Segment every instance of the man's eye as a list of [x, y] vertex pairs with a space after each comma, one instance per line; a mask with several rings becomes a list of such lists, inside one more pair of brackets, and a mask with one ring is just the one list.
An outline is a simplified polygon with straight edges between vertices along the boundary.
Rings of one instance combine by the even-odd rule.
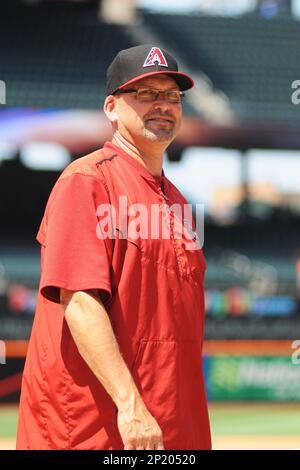
[[170, 91], [166, 93], [168, 94], [167, 95], [170, 100], [175, 101], [180, 101], [181, 98], [179, 93], [176, 91]]

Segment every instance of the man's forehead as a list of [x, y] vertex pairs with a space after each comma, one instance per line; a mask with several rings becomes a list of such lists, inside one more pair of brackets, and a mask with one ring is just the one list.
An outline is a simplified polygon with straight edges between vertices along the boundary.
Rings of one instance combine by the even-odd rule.
[[142, 78], [129, 85], [128, 88], [132, 88], [132, 86], [136, 87], [137, 85], [138, 87], [145, 86], [149, 86], [158, 87], [162, 85], [169, 88], [175, 88], [179, 89], [179, 87], [175, 80], [171, 77], [165, 74], [158, 74], [158, 75], [147, 77]]

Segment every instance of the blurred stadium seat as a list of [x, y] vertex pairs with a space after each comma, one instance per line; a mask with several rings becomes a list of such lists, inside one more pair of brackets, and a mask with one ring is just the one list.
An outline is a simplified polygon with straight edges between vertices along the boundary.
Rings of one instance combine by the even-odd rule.
[[170, 44], [180, 55], [193, 72], [202, 71], [209, 77], [215, 87], [223, 91], [229, 99], [231, 107], [239, 118], [244, 120], [288, 122], [294, 124], [299, 123], [300, 117], [297, 107], [291, 105], [290, 97], [291, 93], [291, 84], [298, 76], [298, 67], [295, 52], [295, 45], [300, 41], [300, 33], [299, 22], [290, 17], [282, 16], [269, 21], [255, 14], [235, 18], [209, 17], [198, 15], [158, 14], [148, 12], [145, 16], [146, 24], [150, 26], [166, 44]]
[[121, 47], [125, 48], [133, 45], [121, 26], [103, 24], [97, 18], [97, 8], [95, 3], [86, 3], [74, 4], [70, 2], [48, 2], [30, 6], [19, 3], [16, 11], [15, 2], [7, 2], [1, 6], [0, 27], [1, 63], [1, 79], [10, 84], [7, 94], [7, 100], [10, 106], [29, 106], [92, 109], [97, 109], [103, 105], [101, 101], [104, 95], [106, 69], [112, 58]]

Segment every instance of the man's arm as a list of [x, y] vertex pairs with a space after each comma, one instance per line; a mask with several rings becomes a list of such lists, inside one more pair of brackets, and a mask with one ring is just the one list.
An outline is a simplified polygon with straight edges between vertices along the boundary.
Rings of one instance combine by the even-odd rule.
[[118, 409], [118, 428], [126, 450], [139, 449], [137, 450], [163, 449], [163, 439], [161, 430], [157, 422], [147, 409], [120, 352], [107, 312], [96, 291], [79, 291], [75, 292], [61, 289], [60, 294], [61, 303], [66, 321], [79, 352], [90, 368], [114, 401]]

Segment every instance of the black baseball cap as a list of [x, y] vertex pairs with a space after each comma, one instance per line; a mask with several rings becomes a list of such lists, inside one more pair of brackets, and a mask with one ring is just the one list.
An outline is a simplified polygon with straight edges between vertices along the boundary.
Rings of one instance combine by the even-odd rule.
[[177, 83], [181, 91], [188, 90], [194, 86], [194, 82], [192, 78], [186, 74], [178, 71], [178, 65], [174, 57], [164, 49], [151, 45], [142, 45], [119, 51], [107, 70], [107, 78], [106, 95], [111, 95], [129, 85], [145, 77], [161, 74], [166, 74], [171, 76]]

